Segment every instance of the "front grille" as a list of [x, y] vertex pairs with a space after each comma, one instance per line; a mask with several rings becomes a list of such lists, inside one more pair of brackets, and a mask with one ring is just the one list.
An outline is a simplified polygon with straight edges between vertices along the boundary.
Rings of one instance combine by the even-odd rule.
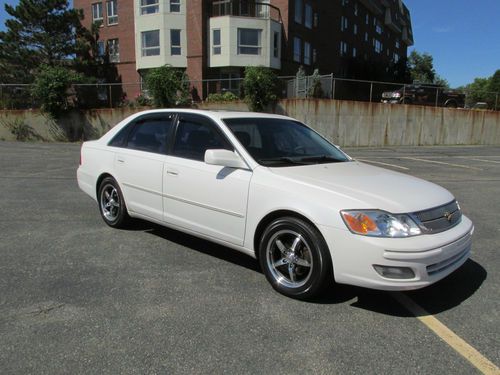
[[462, 214], [459, 206], [456, 201], [453, 201], [448, 204], [427, 210], [416, 212], [412, 214], [417, 220], [421, 228], [426, 233], [438, 233], [451, 228], [458, 224], [461, 220]]

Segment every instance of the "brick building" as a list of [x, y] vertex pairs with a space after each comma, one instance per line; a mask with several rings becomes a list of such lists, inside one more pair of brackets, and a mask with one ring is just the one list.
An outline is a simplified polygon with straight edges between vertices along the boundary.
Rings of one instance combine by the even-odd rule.
[[[263, 0], [259, 1], [227, 0], [74, 0], [74, 6], [84, 10], [84, 25], [89, 28], [93, 21], [100, 24], [100, 48], [102, 53], [109, 53], [110, 61], [115, 62], [123, 83], [137, 83], [148, 69], [166, 64], [185, 69], [201, 96], [206, 94], [207, 87], [200, 82], [206, 79], [242, 78], [244, 67], [261, 65], [276, 69], [280, 75], [294, 75], [302, 65], [309, 74], [316, 68], [323, 74], [333, 74], [338, 77], [369, 79], [390, 79], [398, 64], [406, 59], [408, 46], [413, 44], [410, 13], [401, 0]], [[225, 88], [234, 89], [228, 81]]]

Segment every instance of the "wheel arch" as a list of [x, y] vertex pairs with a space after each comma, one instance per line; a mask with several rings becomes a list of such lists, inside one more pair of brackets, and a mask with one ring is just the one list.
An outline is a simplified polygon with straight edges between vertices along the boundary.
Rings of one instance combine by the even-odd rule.
[[319, 229], [312, 220], [302, 214], [292, 210], [280, 209], [269, 213], [261, 219], [255, 230], [253, 239], [253, 243], [255, 255], [258, 260], [259, 254], [258, 247], [259, 249], [259, 243], [264, 232], [268, 225], [274, 220], [283, 217], [292, 217], [306, 221], [318, 231], [324, 239], [323, 235]]
[[95, 187], [95, 191], [97, 199], [99, 199], [99, 188], [103, 180], [108, 177], [114, 178], [110, 173], [104, 172], [102, 173], [101, 173], [97, 179]]

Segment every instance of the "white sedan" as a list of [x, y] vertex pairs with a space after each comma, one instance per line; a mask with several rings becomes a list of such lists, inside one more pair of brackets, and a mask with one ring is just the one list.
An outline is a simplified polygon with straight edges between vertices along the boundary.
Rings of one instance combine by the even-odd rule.
[[355, 161], [307, 126], [289, 117], [257, 113], [186, 110], [154, 110], [137, 113], [120, 122], [99, 140], [86, 142], [82, 145], [80, 165], [77, 172], [79, 188], [96, 200], [104, 222], [112, 227], [123, 227], [131, 217], [144, 219], [219, 243], [257, 258], [267, 279], [278, 292], [297, 298], [309, 298], [319, 293], [330, 281], [384, 290], [405, 290], [421, 288], [440, 280], [461, 266], [470, 256], [473, 224], [462, 212], [453, 195], [442, 187], [420, 179]]

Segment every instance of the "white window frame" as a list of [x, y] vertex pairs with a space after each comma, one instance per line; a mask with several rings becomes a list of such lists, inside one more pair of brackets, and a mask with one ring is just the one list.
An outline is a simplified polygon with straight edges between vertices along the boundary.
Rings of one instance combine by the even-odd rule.
[[[238, 51], [238, 55], [261, 55], [262, 41], [262, 30], [260, 29], [248, 28], [239, 28], [237, 29], [238, 39], [238, 43], [237, 47]], [[258, 44], [256, 45], [243, 45], [241, 42], [241, 33], [244, 31], [254, 31], [258, 33]], [[243, 54], [242, 49], [253, 49], [257, 52], [255, 53], [244, 53]]]
[[181, 1], [179, 0], [169, 0], [169, 11], [172, 13], [179, 13], [181, 8]]
[[118, 24], [118, 9], [117, 0], [109, 0], [106, 2], [107, 16], [107, 24], [110, 25], [114, 25]]
[[119, 43], [119, 39], [117, 38], [113, 38], [115, 39], [111, 39], [107, 40], [107, 45], [109, 57], [109, 61], [112, 62], [120, 62]]
[[[171, 29], [170, 32], [170, 55], [173, 56], [180, 56], [182, 53], [182, 33], [181, 29]], [[178, 33], [178, 44], [174, 44], [173, 41], [174, 33]]]
[[99, 2], [91, 4], [92, 15], [92, 19], [93, 23], [97, 23], [101, 26], [102, 26], [103, 20], [103, 11], [102, 2]]
[[[147, 0], [140, 0], [140, 14], [142, 15], [146, 15], [159, 13], [159, 0], [153, 0], [156, 2], [147, 4]], [[146, 4], [143, 3], [146, 2]]]
[[[161, 54], [161, 49], [160, 30], [150, 30], [142, 32], [141, 33], [141, 56], [143, 57], [158, 56]], [[158, 33], [158, 45], [148, 46], [146, 46], [146, 36], [148, 33], [152, 33], [154, 32]], [[148, 54], [151, 50], [153, 52], [149, 54]]]
[[[222, 48], [221, 43], [221, 29], [212, 29], [212, 54], [215, 55], [221, 55]], [[216, 45], [216, 41], [215, 34], [217, 31], [218, 33], [218, 38], [219, 40], [217, 44]]]

